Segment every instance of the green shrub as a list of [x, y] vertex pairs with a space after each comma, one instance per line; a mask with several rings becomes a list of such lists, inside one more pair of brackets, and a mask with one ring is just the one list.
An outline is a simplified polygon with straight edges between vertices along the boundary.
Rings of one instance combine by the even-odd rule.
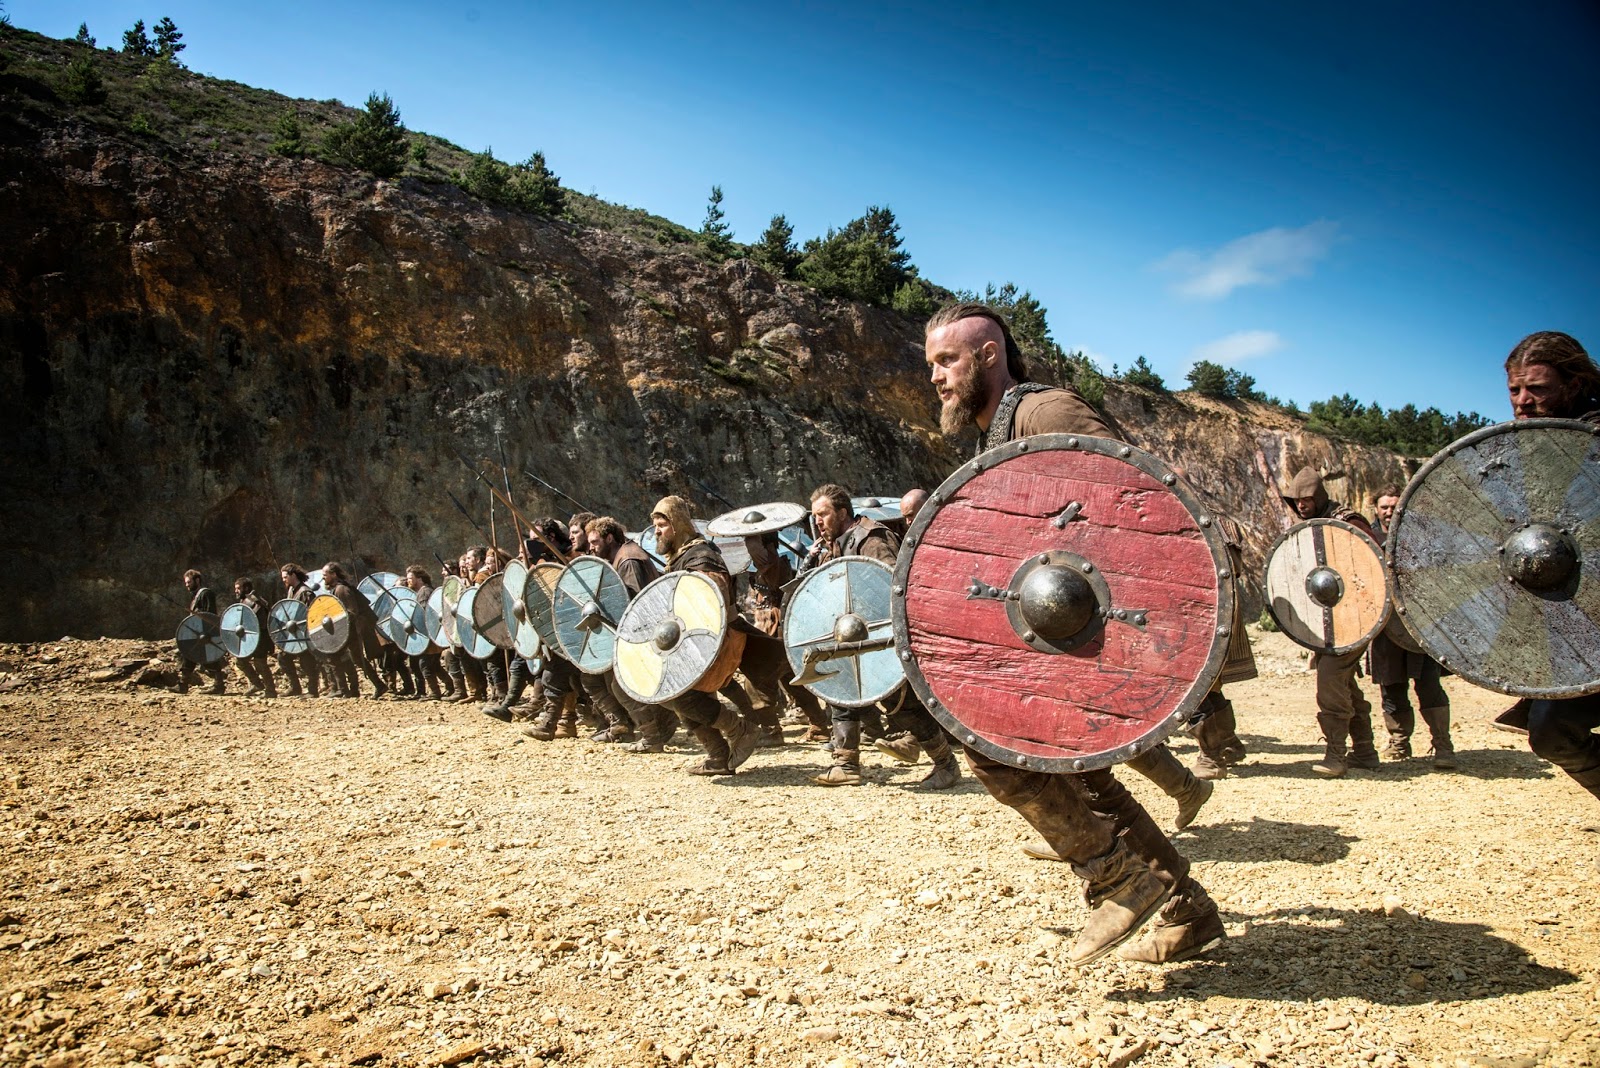
[[92, 51], [77, 57], [68, 64], [60, 90], [61, 97], [70, 103], [81, 105], [96, 104], [104, 101], [106, 97], [105, 87]]
[[1167, 392], [1164, 381], [1153, 369], [1148, 362], [1145, 356], [1140, 355], [1123, 376], [1122, 380], [1128, 384], [1162, 393]]
[[1257, 625], [1259, 629], [1265, 632], [1276, 632], [1280, 629], [1276, 620], [1268, 609], [1267, 610], [1264, 606], [1257, 621]]

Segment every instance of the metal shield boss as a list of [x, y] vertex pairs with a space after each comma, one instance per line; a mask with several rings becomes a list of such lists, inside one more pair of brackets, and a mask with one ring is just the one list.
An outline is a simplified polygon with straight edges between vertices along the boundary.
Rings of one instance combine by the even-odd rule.
[[350, 637], [351, 621], [342, 602], [330, 593], [317, 596], [307, 608], [307, 632], [312, 647], [318, 652], [327, 655], [336, 654], [344, 649]]
[[496, 646], [478, 631], [476, 621], [476, 602], [483, 587], [467, 587], [462, 591], [456, 607], [456, 629], [459, 646], [466, 654], [477, 659], [485, 659], [494, 653]]
[[230, 654], [237, 658], [248, 659], [256, 654], [262, 639], [259, 620], [253, 608], [242, 603], [235, 603], [222, 612], [219, 623], [220, 639]]
[[402, 587], [387, 592], [375, 607], [378, 612], [378, 629], [387, 639], [408, 656], [415, 656], [425, 652], [431, 643], [429, 635], [426, 604], [418, 602], [413, 590]]
[[441, 651], [450, 647], [452, 643], [448, 631], [453, 628], [453, 620], [450, 616], [451, 611], [445, 601], [445, 592], [442, 586], [434, 588], [426, 603], [426, 619], [430, 641], [435, 648]]
[[1264, 585], [1266, 606], [1283, 633], [1296, 643], [1317, 652], [1339, 655], [1363, 649], [1387, 624], [1391, 609], [1390, 589], [1381, 549], [1368, 535], [1352, 525], [1335, 519], [1312, 519], [1293, 526], [1278, 539], [1267, 555]]
[[504, 609], [504, 573], [497, 573], [488, 577], [477, 587], [478, 593], [472, 605], [474, 627], [479, 634], [497, 648], [508, 649], [512, 647], [511, 634], [507, 625]]
[[1157, 745], [1192, 716], [1220, 673], [1228, 650], [1234, 598], [1225, 540], [1193, 491], [1161, 462], [1129, 444], [1094, 437], [1056, 434], [1020, 439], [984, 453], [952, 474], [931, 496], [908, 530], [895, 571], [892, 603], [896, 642], [909, 682], [929, 710], [966, 745], [1013, 766], [1052, 772], [1079, 772], [1109, 766]]
[[611, 669], [614, 658], [616, 629], [629, 603], [627, 591], [618, 573], [601, 558], [590, 556], [578, 556], [569, 563], [559, 578], [553, 600], [553, 621], [562, 652], [576, 667], [588, 674], [601, 674]]
[[803, 522], [807, 515], [807, 509], [791, 502], [769, 502], [734, 509], [720, 515], [706, 524], [705, 533], [717, 538], [736, 537], [740, 538], [780, 531]]
[[221, 641], [219, 616], [212, 613], [191, 613], [180, 622], [175, 637], [178, 652], [184, 659], [201, 666], [212, 666], [220, 663], [228, 652]]
[[886, 565], [864, 556], [840, 557], [806, 573], [793, 588], [784, 605], [783, 643], [796, 680], [823, 700], [842, 707], [861, 707], [889, 697], [905, 682], [905, 672], [895, 651], [890, 599], [894, 573]]
[[1407, 484], [1391, 525], [1387, 548], [1395, 584], [1396, 610], [1427, 654], [1466, 680], [1498, 692], [1528, 698], [1561, 699], [1600, 692], [1600, 427], [1575, 420], [1529, 419], [1490, 426], [1457, 440], [1428, 461]]
[[526, 587], [529, 580], [529, 570], [520, 560], [511, 560], [505, 567], [501, 589], [501, 610], [512, 647], [517, 654], [526, 658], [537, 657], [540, 640], [537, 632], [528, 616], [526, 601]]
[[303, 602], [289, 597], [278, 601], [269, 610], [269, 625], [270, 637], [279, 651], [288, 655], [299, 655], [309, 652], [311, 647], [307, 630], [307, 607]]
[[[725, 597], [717, 581], [693, 570], [668, 573], [647, 585], [622, 613], [615, 637], [615, 677], [626, 693], [644, 703], [661, 703], [698, 687], [702, 680], [725, 666], [723, 649], [737, 644], [741, 650], [743, 634], [728, 629]], [[737, 642], [730, 641], [730, 635], [737, 635]]]

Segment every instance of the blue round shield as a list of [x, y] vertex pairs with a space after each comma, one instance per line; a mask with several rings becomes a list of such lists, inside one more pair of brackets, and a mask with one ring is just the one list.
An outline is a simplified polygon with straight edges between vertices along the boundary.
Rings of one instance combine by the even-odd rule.
[[784, 607], [783, 641], [796, 681], [824, 700], [843, 707], [863, 707], [890, 696], [905, 680], [904, 670], [894, 648], [891, 602], [892, 571], [883, 564], [866, 557], [840, 557], [803, 575]]

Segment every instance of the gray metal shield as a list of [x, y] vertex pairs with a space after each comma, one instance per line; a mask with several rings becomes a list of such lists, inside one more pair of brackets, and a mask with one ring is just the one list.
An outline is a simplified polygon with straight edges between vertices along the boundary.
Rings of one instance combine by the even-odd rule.
[[1572, 420], [1530, 419], [1490, 426], [1461, 438], [1430, 459], [1408, 483], [1390, 527], [1387, 549], [1399, 611], [1408, 629], [1431, 657], [1470, 682], [1501, 693], [1530, 698], [1569, 698], [1600, 692], [1600, 426]]
[[461, 595], [467, 588], [458, 576], [450, 575], [444, 578], [439, 588], [443, 610], [441, 614], [441, 629], [450, 647], [460, 648], [461, 642], [459, 635], [456, 615]]
[[295, 599], [285, 598], [275, 603], [269, 611], [269, 627], [271, 640], [280, 652], [290, 655], [298, 655], [309, 652], [311, 648], [307, 631], [307, 609], [305, 604]]
[[869, 496], [852, 498], [852, 510], [858, 516], [862, 516], [881, 522], [900, 518], [902, 514], [899, 497]]
[[628, 605], [628, 593], [617, 572], [602, 559], [591, 556], [578, 556], [562, 571], [553, 600], [553, 615], [556, 634], [563, 652], [576, 667], [588, 674], [601, 674], [611, 669], [615, 650], [615, 631]]
[[244, 603], [235, 603], [222, 612], [219, 625], [220, 639], [230, 654], [237, 658], [248, 659], [255, 655], [262, 639], [259, 620], [254, 610]]
[[463, 591], [457, 604], [455, 613], [457, 637], [460, 647], [466, 654], [478, 659], [486, 659], [495, 652], [496, 646], [478, 632], [475, 621], [476, 616], [475, 607], [482, 587], [471, 587]]
[[905, 682], [905, 671], [894, 648], [891, 603], [892, 571], [880, 562], [865, 557], [841, 557], [807, 573], [796, 585], [785, 604], [783, 642], [797, 680], [823, 700], [844, 707], [861, 707], [886, 698]]
[[201, 666], [212, 666], [221, 662], [228, 653], [221, 640], [219, 617], [212, 613], [192, 613], [184, 618], [177, 629], [175, 639], [179, 653], [184, 659]]

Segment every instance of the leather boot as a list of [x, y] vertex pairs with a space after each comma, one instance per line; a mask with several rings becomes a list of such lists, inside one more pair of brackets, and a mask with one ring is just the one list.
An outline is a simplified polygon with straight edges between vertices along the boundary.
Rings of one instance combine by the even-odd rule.
[[263, 692], [260, 675], [253, 661], [246, 659], [237, 660], [237, 665], [249, 684], [243, 695], [247, 697], [255, 696]]
[[295, 664], [291, 658], [284, 656], [279, 658], [279, 665], [284, 674], [287, 686], [286, 691], [286, 696], [295, 697], [302, 696], [302, 689], [298, 671]]
[[918, 763], [923, 753], [922, 747], [908, 730], [898, 734], [874, 740], [874, 748], [902, 763], [910, 765]]
[[[625, 751], [636, 753], [662, 753], [676, 726], [676, 715], [669, 710], [657, 705], [643, 706], [636, 728], [637, 740], [631, 744], [624, 746]], [[666, 728], [665, 721], [669, 717], [672, 722], [671, 734]]]
[[[882, 710], [875, 704], [862, 709], [861, 720], [861, 736], [874, 742], [888, 733], [884, 723]], [[894, 701], [893, 696], [889, 700]]]
[[1344, 746], [1330, 742], [1326, 744], [1324, 756], [1320, 761], [1313, 764], [1311, 769], [1315, 774], [1328, 778], [1337, 778], [1345, 776], [1348, 767], [1345, 754]]
[[941, 734], [919, 745], [927, 751], [934, 767], [919, 783], [916, 788], [927, 791], [942, 790], [954, 787], [961, 781], [960, 763], [947, 739]]
[[510, 671], [509, 687], [503, 695], [496, 701], [485, 704], [481, 709], [484, 714], [502, 722], [510, 723], [517, 719], [511, 709], [520, 700], [529, 680], [529, 673], [524, 669], [522, 660], [518, 659], [513, 661]]
[[1173, 824], [1175, 830], [1182, 830], [1191, 824], [1200, 809], [1211, 798], [1214, 788], [1211, 782], [1197, 777], [1175, 757], [1164, 743], [1126, 762], [1128, 767], [1144, 775], [1177, 802], [1178, 808]]
[[1439, 770], [1453, 770], [1458, 766], [1450, 733], [1450, 707], [1446, 705], [1438, 707], [1421, 709], [1420, 714], [1430, 731], [1432, 746], [1432, 767]]
[[439, 701], [443, 699], [443, 695], [438, 674], [430, 667], [424, 667], [424, 680], [428, 690], [428, 698], [434, 701]]
[[538, 716], [531, 725], [522, 727], [520, 733], [527, 737], [546, 742], [553, 740], [556, 734], [557, 723], [561, 715], [562, 707], [562, 699], [546, 692], [543, 696], [543, 706]]
[[1212, 781], [1223, 779], [1229, 776], [1228, 766], [1204, 752], [1197, 754], [1191, 769], [1197, 779]]
[[307, 695], [316, 699], [319, 695], [321, 672], [315, 664], [311, 664], [307, 670], [305, 686]]
[[1193, 878], [1185, 878], [1160, 911], [1146, 936], [1137, 942], [1120, 948], [1119, 954], [1122, 958], [1153, 964], [1171, 963], [1192, 958], [1216, 948], [1227, 936], [1214, 901]]
[[262, 662], [260, 670], [265, 699], [276, 699], [278, 694], [270, 663]]
[[1371, 719], [1371, 705], [1362, 695], [1359, 700], [1353, 701], [1354, 709], [1349, 721], [1350, 751], [1348, 762], [1349, 766], [1372, 770], [1381, 766], [1381, 759], [1377, 751]]
[[225, 681], [223, 673], [219, 670], [213, 672], [213, 680], [212, 685], [207, 692], [213, 695], [222, 695], [226, 693]]
[[827, 771], [813, 778], [815, 784], [829, 786], [859, 785], [862, 781], [859, 760], [859, 748], [862, 732], [861, 722], [853, 721], [834, 721], [833, 726], [833, 764]]
[[731, 709], [723, 708], [713, 726], [726, 740], [728, 745], [727, 766], [730, 770], [736, 770], [746, 762], [758, 746], [760, 739], [760, 732], [756, 725]]
[[562, 698], [560, 714], [557, 721], [554, 738], [579, 738], [577, 722], [578, 718], [578, 694], [574, 691], [570, 691]]
[[812, 743], [819, 742], [826, 742], [830, 740], [831, 734], [828, 729], [814, 725], [808, 725], [807, 730], [799, 741]]
[[1085, 899], [1091, 911], [1078, 938], [1068, 953], [1068, 963], [1081, 967], [1105, 955], [1134, 935], [1142, 924], [1164, 904], [1171, 891], [1119, 837], [1107, 854], [1084, 863], [1073, 863], [1073, 870], [1085, 883]]
[[1490, 724], [1492, 728], [1526, 737], [1528, 733], [1529, 712], [1531, 703], [1529, 699], [1525, 698], [1519, 700], [1495, 717]]
[[686, 769], [689, 774], [701, 776], [724, 776], [734, 774], [734, 768], [730, 766], [729, 756], [730, 750], [729, 744], [718, 729], [712, 726], [700, 725], [691, 728], [691, 732], [706, 750], [706, 758], [701, 763], [692, 765]]

